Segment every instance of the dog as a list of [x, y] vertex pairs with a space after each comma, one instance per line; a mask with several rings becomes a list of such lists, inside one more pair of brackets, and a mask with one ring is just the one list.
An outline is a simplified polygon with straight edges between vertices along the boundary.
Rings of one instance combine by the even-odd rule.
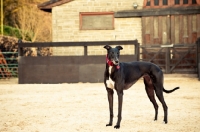
[[113, 127], [119, 130], [122, 117], [121, 115], [122, 109], [123, 94], [123, 90], [127, 90], [129, 88], [135, 83], [142, 77], [144, 78], [145, 89], [146, 89], [147, 94], [155, 109], [155, 116], [154, 120], [157, 120], [158, 110], [158, 106], [154, 97], [154, 90], [155, 92], [157, 97], [162, 104], [164, 111], [164, 123], [167, 124], [168, 120], [167, 121], [168, 109], [163, 96], [163, 91], [166, 93], [170, 93], [180, 88], [178, 87], [177, 87], [171, 90], [165, 90], [163, 86], [163, 81], [164, 79], [162, 70], [156, 65], [150, 62], [144, 62], [140, 61], [130, 62], [124, 63], [126, 62], [119, 62], [120, 50], [124, 49], [120, 46], [116, 46], [115, 49], [108, 45], [105, 45], [104, 48], [107, 49], [106, 64], [106, 68], [104, 74], [104, 82], [107, 92], [108, 99], [109, 105], [110, 118], [109, 123], [105, 125], [108, 126], [112, 126], [113, 120], [113, 99], [114, 89], [116, 90], [118, 97], [118, 119], [116, 125]]

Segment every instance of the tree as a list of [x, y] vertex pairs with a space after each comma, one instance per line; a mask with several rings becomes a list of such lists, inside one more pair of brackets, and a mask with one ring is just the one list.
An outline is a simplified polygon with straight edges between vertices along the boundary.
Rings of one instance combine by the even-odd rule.
[[[42, 11], [37, 8], [37, 4], [29, 2], [31, 1], [29, 0], [22, 0], [18, 2], [18, 6], [19, 4], [17, 11], [17, 20], [15, 26], [20, 29], [21, 35], [22, 35], [22, 39], [31, 40], [29, 41], [35, 42], [36, 40], [45, 41], [49, 41], [51, 38], [51, 19], [50, 21], [48, 20], [52, 18], [51, 17], [47, 17], [51, 15]], [[45, 36], [45, 37], [41, 34], [39, 33], [44, 33], [44, 31], [49, 33], [49, 37]]]
[[[51, 15], [50, 13], [46, 13], [38, 9], [37, 6], [38, 4], [43, 2], [47, 0], [3, 0], [3, 6], [4, 10], [3, 14], [4, 18], [4, 25], [6, 25], [18, 28], [23, 39], [25, 40], [29, 40], [33, 42], [36, 41], [51, 41]], [[45, 35], [45, 36], [43, 35], [44, 33]]]

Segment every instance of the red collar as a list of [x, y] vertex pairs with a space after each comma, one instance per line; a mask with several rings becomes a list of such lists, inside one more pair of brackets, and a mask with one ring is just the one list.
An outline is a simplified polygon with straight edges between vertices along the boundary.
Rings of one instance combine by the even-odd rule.
[[[108, 59], [108, 55], [106, 55], [106, 63], [110, 66], [114, 66], [113, 62], [112, 61]], [[118, 65], [115, 67], [118, 69], [120, 69], [120, 66]]]

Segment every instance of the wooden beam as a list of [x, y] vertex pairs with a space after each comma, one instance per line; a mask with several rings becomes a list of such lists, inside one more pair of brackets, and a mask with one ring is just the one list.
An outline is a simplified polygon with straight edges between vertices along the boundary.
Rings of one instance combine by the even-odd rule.
[[173, 15], [190, 14], [199, 14], [200, 12], [200, 6], [190, 6], [186, 7], [180, 7], [172, 8], [174, 7], [167, 8], [151, 9], [143, 9], [127, 10], [119, 11], [115, 12], [115, 18], [124, 18], [135, 17], [152, 16], [158, 16]]
[[105, 44], [112, 45], [129, 45], [133, 44], [138, 45], [138, 40], [127, 40], [123, 41], [93, 41], [77, 42], [42, 42], [26, 43], [18, 42], [18, 46], [19, 48], [28, 47], [56, 47], [71, 46], [92, 46], [97, 45], [95, 46], [103, 45], [107, 45]]

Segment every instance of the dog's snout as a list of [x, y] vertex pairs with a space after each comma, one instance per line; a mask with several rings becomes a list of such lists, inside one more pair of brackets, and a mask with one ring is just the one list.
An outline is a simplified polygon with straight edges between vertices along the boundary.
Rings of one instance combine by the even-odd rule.
[[115, 60], [115, 63], [118, 64], [120, 62], [117, 60]]

